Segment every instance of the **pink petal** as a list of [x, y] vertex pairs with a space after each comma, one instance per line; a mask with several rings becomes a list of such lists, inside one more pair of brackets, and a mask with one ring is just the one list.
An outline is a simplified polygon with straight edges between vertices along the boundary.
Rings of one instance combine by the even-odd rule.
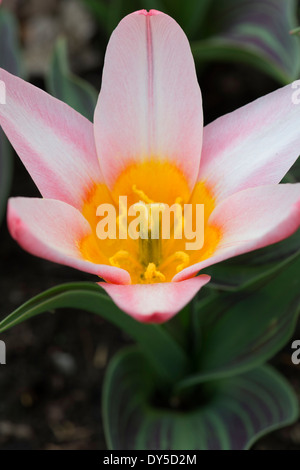
[[25, 250], [34, 255], [48, 260], [75, 268], [98, 276], [110, 282], [121, 283], [130, 283], [130, 277], [128, 273], [121, 269], [110, 266], [94, 264], [83, 259], [78, 247], [78, 242], [91, 231], [89, 224], [77, 209], [61, 201], [47, 199], [29, 198], [10, 198], [8, 206], [8, 224], [9, 230], [12, 236], [20, 245]]
[[180, 311], [210, 279], [208, 275], [203, 275], [180, 282], [148, 284], [133, 284], [124, 286], [100, 282], [99, 284], [111, 297], [118, 307], [137, 320], [144, 323], [162, 323], [168, 320]]
[[100, 169], [95, 148], [92, 123], [68, 106], [39, 89], [12, 75], [0, 68], [0, 79], [6, 83], [6, 105], [0, 105], [0, 124], [44, 197], [59, 199], [80, 208], [82, 198], [93, 182], [101, 179]]
[[104, 66], [101, 91], [95, 113], [95, 138], [102, 171], [107, 183], [112, 184], [122, 169], [130, 162], [139, 161], [149, 157], [174, 160], [186, 175], [193, 186], [199, 166], [202, 142], [202, 127], [203, 123], [201, 94], [197, 81], [193, 59], [188, 41], [184, 33], [177, 23], [167, 15], [153, 10], [149, 13], [143, 10], [129, 15], [122, 20], [112, 35], [107, 48]]
[[300, 183], [296, 184], [284, 184], [253, 188], [244, 190], [229, 197], [219, 204], [210, 216], [209, 223], [220, 227], [223, 233], [223, 237], [217, 250], [213, 256], [185, 269], [176, 275], [173, 280], [178, 281], [189, 278], [206, 267], [235, 256], [267, 246], [280, 241], [292, 235], [300, 226]]
[[295, 89], [288, 85], [237, 110], [218, 119], [204, 128], [202, 157], [199, 178], [207, 181], [213, 189], [219, 201], [233, 193], [251, 187], [279, 183], [300, 154], [300, 106], [293, 103], [292, 98]]

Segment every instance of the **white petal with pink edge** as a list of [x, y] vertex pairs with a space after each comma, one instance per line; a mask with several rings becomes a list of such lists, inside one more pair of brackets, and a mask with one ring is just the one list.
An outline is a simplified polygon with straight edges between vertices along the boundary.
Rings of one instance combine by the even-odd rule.
[[40, 191], [44, 197], [62, 200], [77, 207], [81, 206], [83, 197], [94, 181], [101, 181], [101, 174], [95, 147], [92, 123], [64, 103], [52, 97], [38, 88], [0, 69], [0, 80], [3, 80], [6, 86], [6, 104], [0, 106], [0, 124]]
[[203, 143], [199, 180], [205, 180], [212, 187], [219, 201], [234, 193], [250, 187], [279, 183], [298, 157], [300, 152], [300, 105], [293, 102], [293, 94], [295, 90], [292, 85], [288, 85], [212, 122], [204, 128]]
[[161, 283], [151, 284], [140, 284], [122, 285], [108, 284], [101, 282], [99, 284], [109, 295], [118, 307], [138, 321], [145, 323], [162, 323], [168, 320], [178, 313], [195, 295], [203, 286], [209, 282], [211, 276], [202, 275], [180, 282]]
[[213, 256], [203, 261], [189, 267], [174, 276], [174, 282], [189, 278], [206, 267], [238, 255], [261, 248], [280, 241], [293, 234], [300, 227], [300, 183], [296, 184], [281, 184], [247, 189], [230, 196], [219, 204], [210, 216], [209, 223], [218, 226], [223, 233], [221, 242]]
[[96, 275], [110, 282], [125, 284], [130, 282], [130, 277], [127, 271], [107, 265], [98, 265], [84, 260], [81, 255], [78, 245], [80, 240], [91, 232], [90, 226], [86, 220], [77, 209], [61, 201], [47, 199], [25, 198], [12, 198], [9, 200], [7, 217], [9, 230], [12, 236], [20, 245], [23, 249], [36, 256], [58, 263], [78, 269], [82, 271]]
[[107, 183], [111, 186], [118, 175], [128, 163], [151, 157], [172, 160], [183, 170], [193, 187], [198, 172], [202, 143], [203, 119], [201, 94], [196, 75], [194, 63], [189, 44], [184, 32], [172, 18], [162, 13], [152, 10], [148, 13], [144, 10], [129, 15], [122, 20], [112, 35], [106, 51], [101, 90], [95, 113], [95, 138], [102, 171]]

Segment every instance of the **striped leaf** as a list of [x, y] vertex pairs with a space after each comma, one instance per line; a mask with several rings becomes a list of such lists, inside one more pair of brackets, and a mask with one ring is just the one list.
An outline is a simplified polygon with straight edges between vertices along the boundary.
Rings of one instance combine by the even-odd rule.
[[298, 2], [294, 0], [214, 0], [209, 15], [206, 20], [207, 29], [206, 34], [206, 39], [196, 41], [191, 45], [196, 61], [208, 61], [212, 60], [241, 62], [254, 65], [283, 83], [287, 83], [298, 77], [300, 66], [300, 52], [299, 37], [288, 34], [297, 24], [296, 10]]
[[9, 315], [0, 321], [0, 333], [34, 316], [60, 308], [71, 308], [84, 310], [99, 315], [112, 323], [124, 331], [139, 344], [157, 372], [165, 381], [174, 381], [184, 374], [186, 371], [188, 360], [185, 353], [173, 338], [159, 325], [146, 325], [138, 322], [128, 315], [121, 311], [101, 289], [98, 285], [90, 283], [72, 283], [54, 287], [31, 299]]
[[[144, 3], [142, 6], [138, 0], [109, 0], [109, 2], [106, 0], [83, 0], [88, 9], [90, 10], [93, 16], [97, 20], [100, 25], [102, 30], [109, 36], [117, 25], [121, 20], [125, 16], [135, 11], [144, 8], [148, 8]], [[152, 4], [150, 8], [154, 8], [161, 9], [156, 7], [159, 5], [160, 0], [153, 0]]]
[[300, 229], [294, 235], [276, 244], [254, 251], [250, 253], [233, 258], [205, 269], [205, 273], [209, 274], [212, 278], [207, 287], [227, 291], [238, 291], [246, 287], [259, 279], [267, 278], [285, 268], [288, 263], [293, 260], [296, 254], [300, 252]]
[[237, 374], [258, 366], [272, 357], [283, 347], [293, 334], [300, 309], [300, 255], [297, 255], [293, 262], [289, 263], [286, 267], [257, 290], [245, 289], [237, 293], [231, 293], [211, 296], [198, 304], [198, 310], [201, 339], [198, 345], [196, 356], [198, 372], [187, 377], [176, 386], [181, 390], [203, 382]]
[[2, 7], [0, 9], [0, 67], [6, 70], [15, 75], [21, 76], [23, 71], [22, 68], [18, 36], [18, 27], [13, 16], [7, 11]]
[[91, 121], [93, 121], [93, 117], [98, 95], [95, 89], [86, 81], [72, 74], [69, 69], [68, 63], [66, 42], [63, 38], [57, 39], [47, 79], [47, 87], [50, 93], [57, 98], [66, 103], [76, 110]]
[[[205, 384], [201, 389], [195, 389], [193, 396], [188, 397], [185, 404], [183, 399], [168, 396], [169, 400], [158, 398], [158, 384], [146, 360], [137, 350], [132, 349], [122, 351], [110, 363], [105, 379], [103, 395], [103, 414], [108, 448], [114, 450], [227, 450], [240, 450], [247, 449], [261, 436], [270, 431], [288, 424], [296, 420], [298, 415], [297, 399], [289, 385], [279, 374], [269, 367], [265, 366], [239, 376]], [[177, 405], [177, 409], [171, 408], [167, 401]], [[182, 402], [183, 410], [179, 409]]]

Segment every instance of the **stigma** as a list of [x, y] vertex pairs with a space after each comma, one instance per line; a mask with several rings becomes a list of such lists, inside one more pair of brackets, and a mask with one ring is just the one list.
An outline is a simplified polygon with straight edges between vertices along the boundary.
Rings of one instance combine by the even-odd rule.
[[[139, 261], [143, 267], [147, 267], [152, 262], [156, 267], [161, 263], [162, 257], [162, 239], [161, 226], [162, 214], [164, 210], [164, 204], [158, 203], [146, 203], [141, 201], [133, 205], [133, 210], [139, 214], [138, 220], [139, 224]], [[134, 234], [130, 234], [134, 237]]]

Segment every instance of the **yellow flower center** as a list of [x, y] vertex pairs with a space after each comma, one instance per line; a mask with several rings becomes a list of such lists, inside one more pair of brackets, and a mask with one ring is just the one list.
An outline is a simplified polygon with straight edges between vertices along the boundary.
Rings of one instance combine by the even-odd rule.
[[[208, 223], [208, 219], [215, 206], [215, 200], [211, 189], [203, 182], [198, 182], [191, 193], [187, 181], [180, 169], [168, 162], [151, 160], [139, 163], [131, 164], [120, 174], [111, 191], [103, 183], [95, 184], [87, 194], [82, 207], [82, 214], [89, 221], [93, 233], [78, 241], [79, 247], [83, 258], [96, 264], [105, 264], [125, 269], [130, 273], [132, 283], [143, 283], [170, 282], [176, 273], [193, 264], [212, 256], [221, 239], [221, 229]], [[171, 214], [169, 229], [170, 236], [166, 238], [161, 235], [163, 229], [162, 216], [166, 207], [174, 206], [181, 208], [184, 215], [184, 206], [189, 204], [192, 212], [193, 230], [197, 230], [194, 219], [197, 204], [202, 204], [204, 208], [204, 245], [199, 249], [186, 249], [191, 239], [186, 237], [184, 226], [186, 222], [185, 217], [177, 217], [175, 212]], [[115, 208], [117, 216], [116, 222], [117, 228], [121, 227], [122, 231], [116, 230], [116, 238], [99, 239], [97, 235], [97, 225], [99, 221], [97, 214], [97, 208], [102, 204], [110, 204]], [[123, 217], [122, 196], [127, 196], [127, 207], [132, 207], [140, 213], [138, 226], [140, 235], [138, 239], [130, 235], [130, 228], [133, 216]], [[129, 236], [120, 236], [121, 232], [129, 234]]]

